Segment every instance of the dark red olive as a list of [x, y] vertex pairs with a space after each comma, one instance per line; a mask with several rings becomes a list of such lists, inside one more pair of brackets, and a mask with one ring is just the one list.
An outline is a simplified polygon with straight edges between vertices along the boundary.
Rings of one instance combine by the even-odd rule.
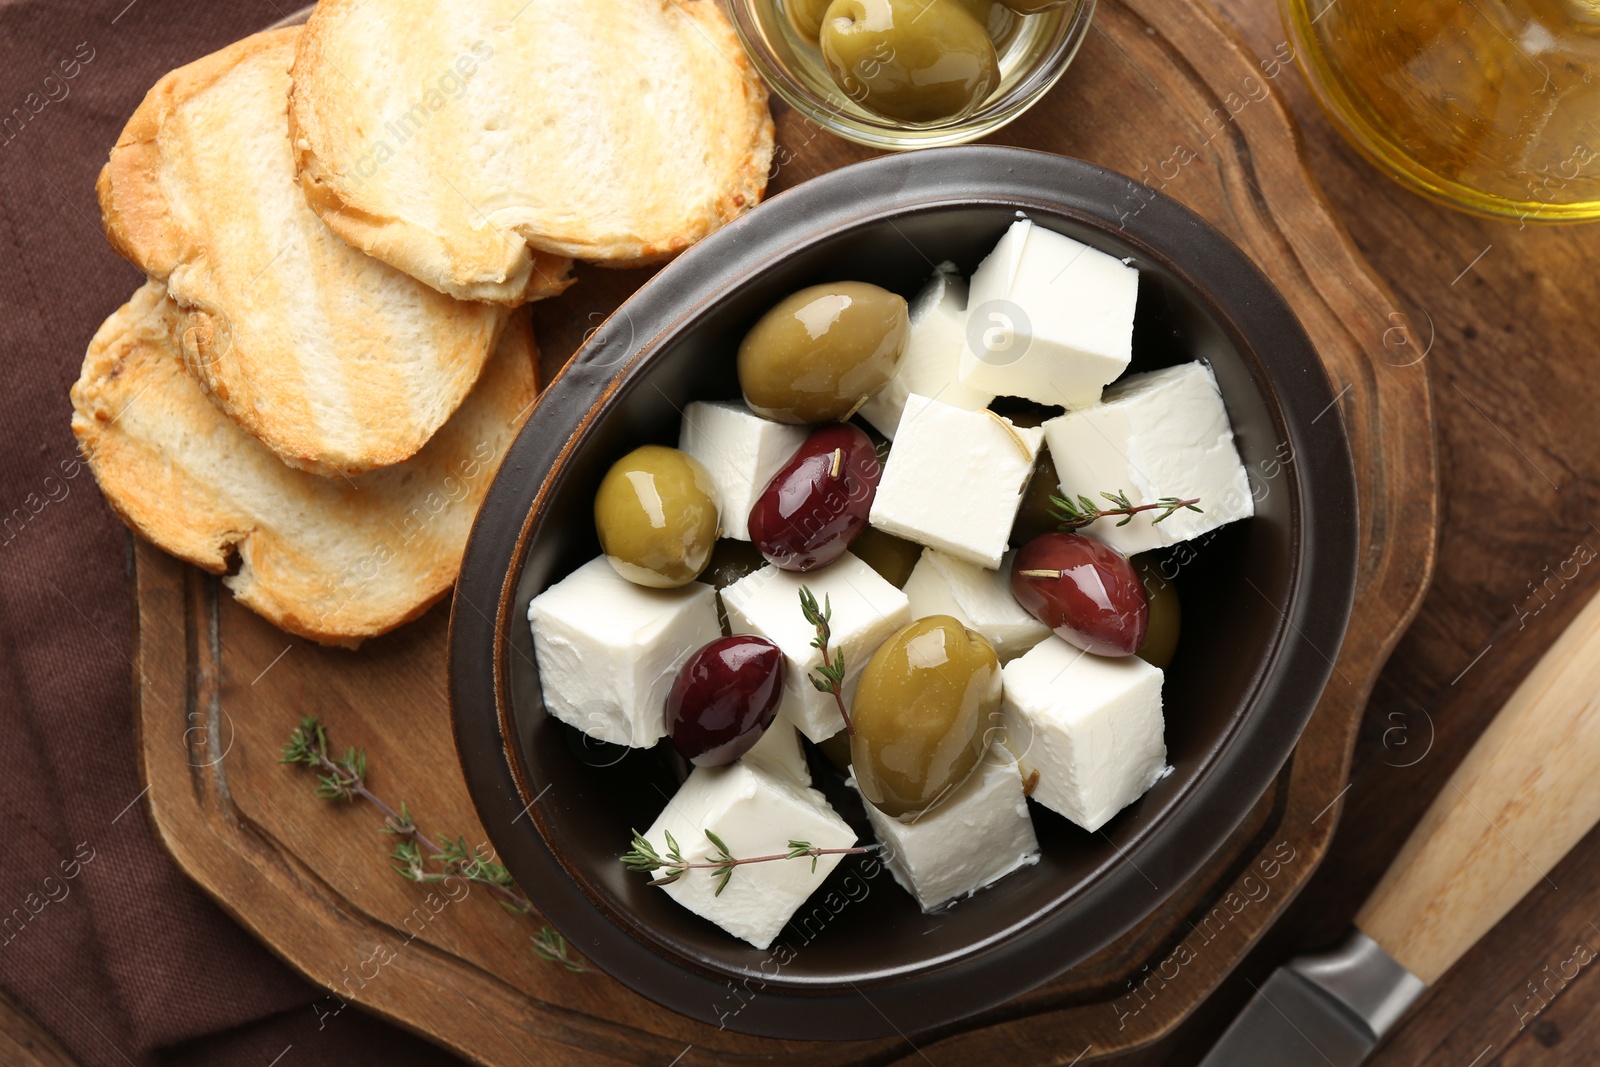
[[1011, 579], [1013, 594], [1022, 607], [1052, 629], [1059, 637], [1088, 652], [1108, 656], [1134, 655], [1144, 639], [1149, 621], [1149, 598], [1143, 583], [1129, 559], [1096, 538], [1076, 533], [1049, 532], [1029, 540], [1015, 555]]
[[857, 427], [840, 422], [819, 427], [805, 440], [790, 461], [775, 475], [753, 505], [748, 520], [752, 540], [767, 560], [783, 570], [805, 572], [827, 565], [842, 555], [866, 526], [883, 468], [869, 436]]
[[665, 725], [675, 749], [696, 766], [718, 766], [730, 763], [753, 747], [774, 719], [783, 691], [785, 659], [778, 647], [765, 639], [747, 634], [716, 639], [694, 652], [678, 674], [666, 700]]

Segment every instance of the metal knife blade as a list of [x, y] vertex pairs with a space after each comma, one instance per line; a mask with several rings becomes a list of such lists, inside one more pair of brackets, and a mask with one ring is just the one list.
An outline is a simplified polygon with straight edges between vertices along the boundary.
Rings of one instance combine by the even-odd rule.
[[1431, 982], [1443, 975], [1600, 821], [1600, 793], [1588, 788], [1600, 750], [1600, 717], [1591, 714], [1600, 686], [1600, 594], [1592, 597], [1511, 695], [1436, 798], [1356, 917], [1357, 929], [1334, 954], [1294, 960], [1274, 974], [1209, 1055], [1201, 1067], [1356, 1067]]
[[1357, 930], [1332, 954], [1299, 958], [1276, 970], [1201, 1063], [1201, 1067], [1355, 1067], [1363, 1062], [1381, 1037], [1423, 990], [1424, 984], [1398, 964], [1372, 940]]

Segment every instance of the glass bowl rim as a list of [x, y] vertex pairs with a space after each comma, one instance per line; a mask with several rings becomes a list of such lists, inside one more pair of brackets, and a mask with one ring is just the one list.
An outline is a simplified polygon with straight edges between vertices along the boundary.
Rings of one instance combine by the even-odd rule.
[[1016, 84], [972, 114], [957, 120], [927, 124], [903, 124], [891, 119], [846, 113], [835, 101], [819, 98], [768, 48], [754, 6], [775, 0], [726, 0], [733, 28], [753, 66], [773, 92], [810, 122], [838, 136], [869, 147], [892, 150], [948, 146], [966, 143], [1001, 129], [1032, 107], [1064, 76], [1087, 35], [1098, 0], [1075, 0], [1073, 12], [1065, 18], [1053, 42]]

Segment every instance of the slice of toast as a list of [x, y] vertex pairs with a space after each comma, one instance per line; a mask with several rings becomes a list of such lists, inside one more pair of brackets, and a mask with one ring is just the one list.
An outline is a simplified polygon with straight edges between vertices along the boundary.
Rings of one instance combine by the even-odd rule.
[[441, 290], [465, 299], [521, 300], [535, 249], [612, 266], [643, 265], [669, 258], [755, 205], [765, 190], [774, 144], [766, 92], [716, 0], [322, 0], [310, 18], [296, 52], [289, 112], [297, 164], [307, 200], [329, 226], [356, 246]]
[[536, 349], [527, 313], [514, 312], [476, 386], [449, 421], [419, 453], [404, 463], [355, 477], [328, 479], [290, 468], [213, 406], [181, 365], [175, 337], [182, 327], [181, 311], [153, 280], [105, 322], [89, 346], [80, 378], [72, 390], [74, 434], [109, 503], [133, 530], [162, 549], [225, 578], [237, 599], [283, 629], [325, 644], [354, 645], [415, 618], [445, 594], [457, 575], [471, 523], [495, 471], [537, 395]]
[[295, 178], [286, 117], [290, 65], [299, 27], [257, 34], [167, 75], [152, 89], [130, 120], [98, 181], [106, 231], [115, 246], [149, 275], [163, 281], [185, 315], [180, 333], [184, 362], [223, 411], [293, 466], [326, 475], [352, 474], [403, 461], [423, 446], [466, 396], [491, 352], [507, 313], [502, 306], [456, 301], [345, 244], [308, 209]]

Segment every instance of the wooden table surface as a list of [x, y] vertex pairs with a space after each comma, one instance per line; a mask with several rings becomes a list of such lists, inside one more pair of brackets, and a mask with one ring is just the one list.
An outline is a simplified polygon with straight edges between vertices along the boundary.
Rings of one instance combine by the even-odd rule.
[[[1382, 675], [1369, 707], [1338, 834], [1322, 867], [1290, 910], [1216, 995], [1164, 1043], [1116, 1062], [1141, 1066], [1194, 1064], [1269, 971], [1287, 956], [1335, 942], [1444, 782], [1514, 687], [1600, 584], [1600, 502], [1600, 348], [1592, 341], [1596, 307], [1600, 302], [1600, 227], [1525, 228], [1461, 215], [1406, 192], [1357, 155], [1333, 130], [1298, 78], [1284, 78], [1313, 172], [1364, 256], [1390, 284], [1427, 355], [1433, 388], [1441, 480], [1441, 537], [1433, 585], [1415, 622]], [[1507, 919], [1433, 988], [1369, 1062], [1379, 1067], [1594, 1064], [1600, 1057], [1600, 982], [1586, 965], [1600, 962], [1600, 834], [1591, 833]], [[1272, 0], [1214, 0], [1257, 53], [1269, 55], [1285, 40]], [[1181, 177], [1167, 191], [1182, 198]]]
[[[1300, 898], [1220, 991], [1165, 1041], [1116, 1062], [1141, 1066], [1194, 1064], [1266, 974], [1287, 955], [1334, 942], [1446, 778], [1517, 682], [1598, 586], [1600, 550], [1600, 354], [1587, 329], [1600, 301], [1600, 227], [1539, 228], [1477, 220], [1433, 205], [1395, 186], [1343, 144], [1297, 79], [1279, 78], [1300, 120], [1311, 167], [1361, 251], [1392, 287], [1415, 335], [1427, 347], [1439, 439], [1443, 526], [1434, 586], [1382, 678], [1369, 708], [1340, 827], [1328, 858]], [[1381, 1065], [1591, 1064], [1600, 1040], [1600, 936], [1600, 836], [1592, 834], [1517, 909], [1430, 992], [1371, 1062]], [[68, 1062], [27, 1020], [0, 1003], [0, 1060], [55, 1065]], [[1213, 0], [1263, 57], [1284, 41], [1273, 0]], [[1068, 1061], [1071, 1050], [1017, 1049], [1016, 1063]], [[1166, 191], [1184, 199], [1181, 174]]]

